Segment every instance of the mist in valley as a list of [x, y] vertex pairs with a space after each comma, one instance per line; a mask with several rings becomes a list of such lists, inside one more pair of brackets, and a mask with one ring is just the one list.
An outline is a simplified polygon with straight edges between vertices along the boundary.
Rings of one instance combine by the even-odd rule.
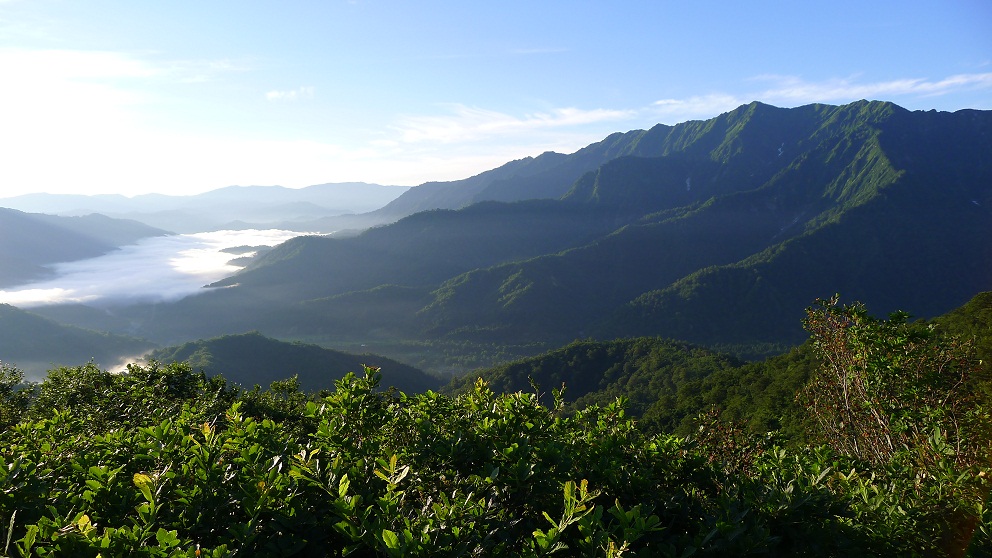
[[0, 302], [27, 309], [60, 304], [83, 304], [96, 307], [104, 307], [138, 303], [172, 302], [207, 291], [205, 286], [237, 272], [258, 247], [271, 247], [302, 233], [271, 228], [267, 230], [226, 230], [146, 238], [98, 257], [50, 265], [55, 276], [47, 279], [0, 290]]

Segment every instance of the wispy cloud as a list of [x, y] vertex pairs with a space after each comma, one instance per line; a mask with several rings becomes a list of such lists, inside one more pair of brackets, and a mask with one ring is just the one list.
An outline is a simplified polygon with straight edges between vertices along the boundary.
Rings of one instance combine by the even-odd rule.
[[647, 106], [629, 109], [598, 108], [594, 109], [558, 108], [536, 113], [517, 115], [458, 103], [442, 105], [446, 110], [445, 114], [400, 117], [391, 127], [395, 134], [372, 144], [379, 147], [394, 147], [404, 144], [462, 144], [474, 142], [513, 141], [531, 141], [536, 134], [554, 131], [575, 130], [592, 125], [612, 125], [625, 121], [636, 121], [649, 125], [659, 121], [670, 124], [692, 119], [709, 118], [755, 100], [783, 106], [793, 106], [818, 102], [843, 103], [864, 99], [903, 100], [909, 98], [923, 98], [992, 88], [992, 73], [954, 74], [941, 79], [911, 78], [869, 82], [860, 80], [858, 76], [817, 81], [808, 81], [796, 76], [768, 75], [757, 76], [746, 83], [763, 86], [744, 92], [718, 92], [681, 98], [661, 99]]
[[138, 77], [149, 77], [162, 71], [145, 62], [122, 53], [107, 51], [43, 50], [2, 49], [0, 53], [0, 68], [8, 75], [23, 79], [44, 77], [48, 79], [96, 79]]
[[745, 93], [715, 93], [679, 99], [673, 98], [658, 100], [646, 109], [647, 113], [656, 115], [667, 123], [671, 123], [694, 118], [708, 118], [755, 100], [782, 106], [793, 106], [812, 103], [845, 103], [863, 99], [890, 100], [898, 102], [914, 99], [920, 99], [992, 88], [992, 73], [953, 74], [940, 79], [918, 78], [907, 78], [869, 82], [861, 81], [858, 76], [817, 81], [807, 81], [798, 76], [768, 75], [755, 76], [748, 82], [768, 85], [764, 88]]
[[406, 116], [393, 126], [398, 135], [400, 141], [408, 143], [426, 142], [445, 143], [478, 141], [496, 136], [514, 135], [526, 132], [585, 125], [595, 123], [626, 120], [636, 115], [634, 110], [558, 108], [549, 111], [518, 116], [491, 110], [459, 104], [448, 104], [449, 114], [426, 116]]
[[205, 59], [195, 60], [175, 60], [162, 64], [167, 74], [182, 83], [200, 83], [214, 80], [219, 76], [226, 74], [245, 72], [252, 69], [252, 65], [248, 62], [229, 59]]
[[664, 99], [654, 102], [645, 112], [655, 115], [666, 123], [672, 123], [693, 118], [707, 118], [733, 109], [747, 102], [736, 96], [728, 94], [708, 94], [710, 95], [694, 96], [683, 99]]
[[979, 73], [975, 74], [958, 74], [936, 80], [925, 78], [906, 78], [893, 80], [872, 82], [861, 82], [855, 77], [835, 79], [817, 82], [807, 82], [798, 77], [770, 75], [756, 77], [753, 81], [765, 81], [773, 83], [770, 88], [760, 93], [762, 97], [771, 100], [809, 102], [826, 101], [843, 101], [861, 99], [883, 99], [908, 96], [939, 96], [968, 90], [992, 88], [992, 73]]
[[276, 90], [268, 91], [265, 95], [266, 99], [270, 101], [294, 101], [313, 98], [315, 93], [315, 88], [312, 86], [302, 86], [298, 88], [290, 90]]

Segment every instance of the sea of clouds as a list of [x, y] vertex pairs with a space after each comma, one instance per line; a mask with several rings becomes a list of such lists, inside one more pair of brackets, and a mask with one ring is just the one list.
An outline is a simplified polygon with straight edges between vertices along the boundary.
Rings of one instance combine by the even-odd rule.
[[274, 246], [300, 234], [299, 232], [272, 229], [268, 230], [228, 230], [147, 238], [96, 258], [51, 265], [56, 277], [0, 291], [0, 302], [23, 308], [66, 303], [79, 303], [97, 306], [136, 302], [169, 302], [206, 291], [205, 286], [237, 272], [241, 268], [230, 263], [233, 259], [251, 254], [231, 254], [221, 250], [242, 246]]

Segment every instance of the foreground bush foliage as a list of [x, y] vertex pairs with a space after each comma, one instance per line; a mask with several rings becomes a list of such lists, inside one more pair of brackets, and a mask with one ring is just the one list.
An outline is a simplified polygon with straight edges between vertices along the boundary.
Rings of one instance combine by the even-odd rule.
[[[244, 391], [179, 364], [149, 364], [115, 376], [91, 366], [53, 370], [42, 385], [19, 390], [22, 378], [8, 366], [0, 377], [0, 418], [6, 422], [0, 436], [0, 556], [737, 556], [741, 555], [890, 556], [989, 555], [989, 513], [983, 508], [989, 470], [975, 430], [942, 428], [949, 415], [932, 409], [920, 418], [896, 409], [888, 427], [904, 433], [899, 450], [880, 458], [855, 454], [824, 428], [822, 446], [787, 444], [773, 434], [758, 436], [720, 420], [718, 410], [700, 417], [698, 433], [688, 437], [646, 434], [625, 414], [623, 398], [607, 405], [567, 409], [560, 391], [548, 407], [533, 393], [496, 394], [482, 381], [455, 397], [429, 392], [415, 396], [379, 389], [379, 371], [367, 367], [361, 377], [350, 374], [320, 396], [302, 393], [294, 380], [275, 383], [269, 390]], [[866, 322], [877, 335], [904, 334], [906, 323]], [[953, 417], [980, 416], [981, 404], [960, 399]], [[811, 319], [841, 318], [847, 310], [814, 307]], [[831, 411], [817, 402], [813, 413], [827, 422]], [[898, 354], [943, 359], [939, 353], [894, 351]], [[922, 400], [931, 401], [935, 393], [921, 391]], [[923, 374], [933, 387], [945, 385]]]

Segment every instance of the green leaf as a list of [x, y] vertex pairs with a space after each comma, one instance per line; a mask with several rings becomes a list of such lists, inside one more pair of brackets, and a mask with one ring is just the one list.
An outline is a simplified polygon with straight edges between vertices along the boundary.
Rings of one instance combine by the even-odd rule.
[[169, 531], [163, 528], [159, 528], [156, 534], [156, 538], [160, 546], [164, 548], [170, 548], [179, 544], [179, 540], [176, 530]]
[[18, 544], [19, 549], [23, 555], [30, 555], [32, 547], [34, 546], [39, 530], [38, 525], [27, 525], [27, 531], [24, 537], [17, 542], [24, 544]]
[[388, 529], [384, 529], [382, 533], [382, 539], [386, 546], [391, 549], [400, 549], [400, 541], [398, 535], [394, 532]]
[[148, 502], [153, 502], [152, 488], [153, 482], [150, 476], [142, 473], [135, 473], [133, 477], [133, 482], [137, 488], [138, 487], [142, 494]]

